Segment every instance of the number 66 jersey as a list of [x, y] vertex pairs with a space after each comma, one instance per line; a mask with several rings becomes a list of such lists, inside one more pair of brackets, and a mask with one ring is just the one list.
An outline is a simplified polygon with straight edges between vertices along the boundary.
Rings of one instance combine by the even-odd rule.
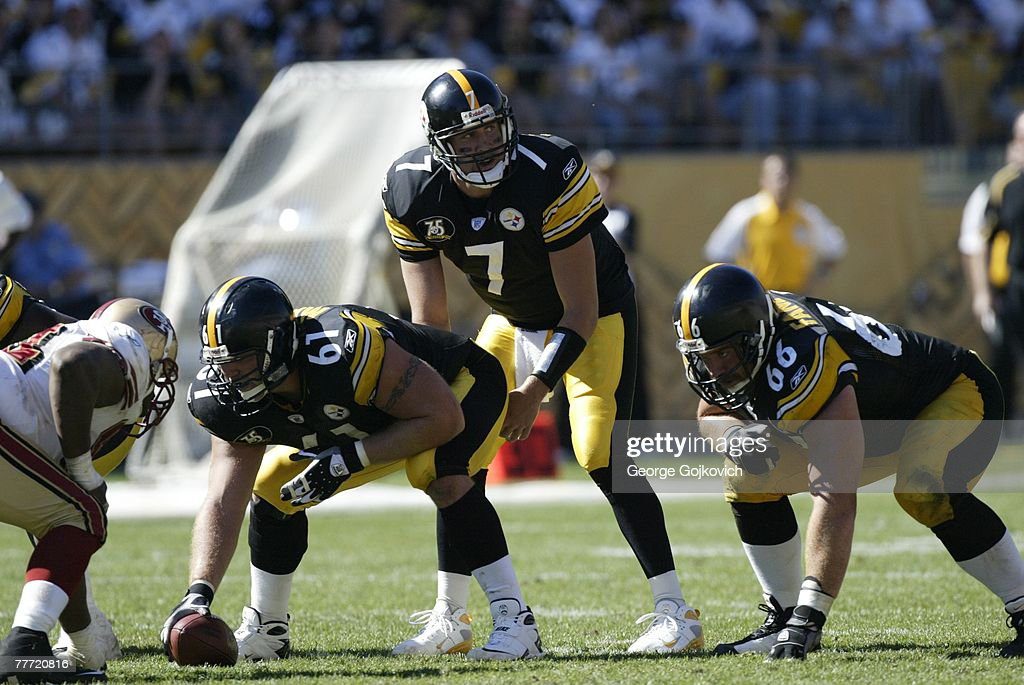
[[981, 363], [973, 353], [946, 341], [876, 320], [829, 301], [770, 290], [775, 313], [775, 333], [764, 363], [754, 380], [755, 388], [750, 408], [756, 419], [770, 421], [786, 433], [796, 434], [812, 419], [847, 385], [854, 385], [861, 419], [881, 421], [908, 421], [915, 418], [959, 377]]

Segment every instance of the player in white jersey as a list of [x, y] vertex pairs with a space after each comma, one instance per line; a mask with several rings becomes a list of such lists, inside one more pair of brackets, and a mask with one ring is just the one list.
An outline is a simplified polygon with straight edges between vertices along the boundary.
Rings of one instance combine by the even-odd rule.
[[[81, 581], [92, 554], [104, 543], [106, 535], [106, 484], [93, 465], [94, 449], [126, 426], [138, 425], [143, 432], [160, 422], [173, 403], [173, 383], [177, 375], [176, 361], [177, 340], [170, 322], [160, 310], [140, 300], [123, 298], [104, 305], [87, 321], [61, 323], [0, 351], [0, 476], [0, 521], [23, 528], [39, 540], [29, 561], [22, 596], [14, 617], [12, 630], [0, 649], [0, 657], [51, 656], [47, 634], [54, 626]], [[15, 675], [21, 683], [52, 678], [54, 674], [26, 673], [15, 670], [18, 661], [0, 661], [0, 679]], [[101, 669], [92, 675], [105, 679]]]

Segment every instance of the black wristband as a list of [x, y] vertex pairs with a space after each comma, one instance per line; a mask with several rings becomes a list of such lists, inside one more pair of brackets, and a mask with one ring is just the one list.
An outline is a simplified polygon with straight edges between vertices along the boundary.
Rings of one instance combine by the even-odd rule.
[[585, 349], [587, 342], [584, 338], [572, 329], [560, 326], [553, 329], [551, 339], [546, 346], [536, 367], [531, 374], [539, 379], [550, 389], [554, 389], [559, 380], [579, 357]]
[[202, 581], [198, 581], [191, 584], [187, 590], [186, 595], [191, 594], [198, 594], [204, 597], [208, 603], [212, 603], [214, 596], [214, 588], [206, 582]]

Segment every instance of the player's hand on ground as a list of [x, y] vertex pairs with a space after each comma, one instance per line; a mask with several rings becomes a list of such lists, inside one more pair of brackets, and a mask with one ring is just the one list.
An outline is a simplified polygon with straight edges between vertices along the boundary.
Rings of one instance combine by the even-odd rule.
[[300, 451], [290, 456], [293, 461], [311, 460], [310, 464], [296, 477], [280, 488], [282, 501], [288, 501], [294, 506], [320, 502], [330, 497], [352, 474], [362, 470], [364, 466], [358, 455], [355, 441], [347, 440], [341, 444], [322, 449], [316, 448]]
[[820, 645], [822, 628], [826, 618], [824, 613], [809, 606], [800, 605], [795, 608], [792, 616], [783, 630], [778, 633], [776, 640], [768, 655], [768, 660], [791, 659], [803, 660], [808, 653], [817, 649]]
[[780, 458], [779, 450], [772, 440], [772, 429], [767, 424], [755, 422], [740, 426], [735, 426], [727, 430], [724, 435], [727, 442], [727, 450], [725, 456], [746, 472], [755, 475], [764, 475], [774, 469]]
[[210, 613], [210, 601], [200, 593], [187, 592], [180, 602], [176, 605], [164, 623], [160, 635], [161, 641], [168, 660], [172, 659], [170, 651], [170, 632], [172, 627], [185, 616], [195, 613]]
[[509, 441], [523, 440], [528, 437], [539, 412], [542, 401], [549, 391], [546, 385], [534, 376], [530, 376], [523, 384], [509, 393], [507, 413], [500, 432], [501, 437]]

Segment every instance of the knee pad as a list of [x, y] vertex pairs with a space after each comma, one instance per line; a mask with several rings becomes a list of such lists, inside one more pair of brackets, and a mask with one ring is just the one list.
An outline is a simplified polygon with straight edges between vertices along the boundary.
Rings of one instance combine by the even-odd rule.
[[783, 495], [779, 500], [753, 503], [749, 502], [731, 502], [730, 505], [741, 541], [751, 545], [777, 545], [792, 539], [798, 532], [797, 520], [788, 497]]
[[290, 515], [284, 514], [261, 498], [255, 498], [250, 507], [250, 516], [248, 536], [251, 563], [260, 570], [279, 575], [294, 573], [308, 547], [308, 519], [304, 510]]
[[964, 561], [975, 557], [991, 549], [1006, 533], [1006, 527], [997, 514], [987, 505], [971, 493], [959, 493], [946, 495], [953, 514], [952, 518], [930, 528], [946, 548], [955, 561]]

